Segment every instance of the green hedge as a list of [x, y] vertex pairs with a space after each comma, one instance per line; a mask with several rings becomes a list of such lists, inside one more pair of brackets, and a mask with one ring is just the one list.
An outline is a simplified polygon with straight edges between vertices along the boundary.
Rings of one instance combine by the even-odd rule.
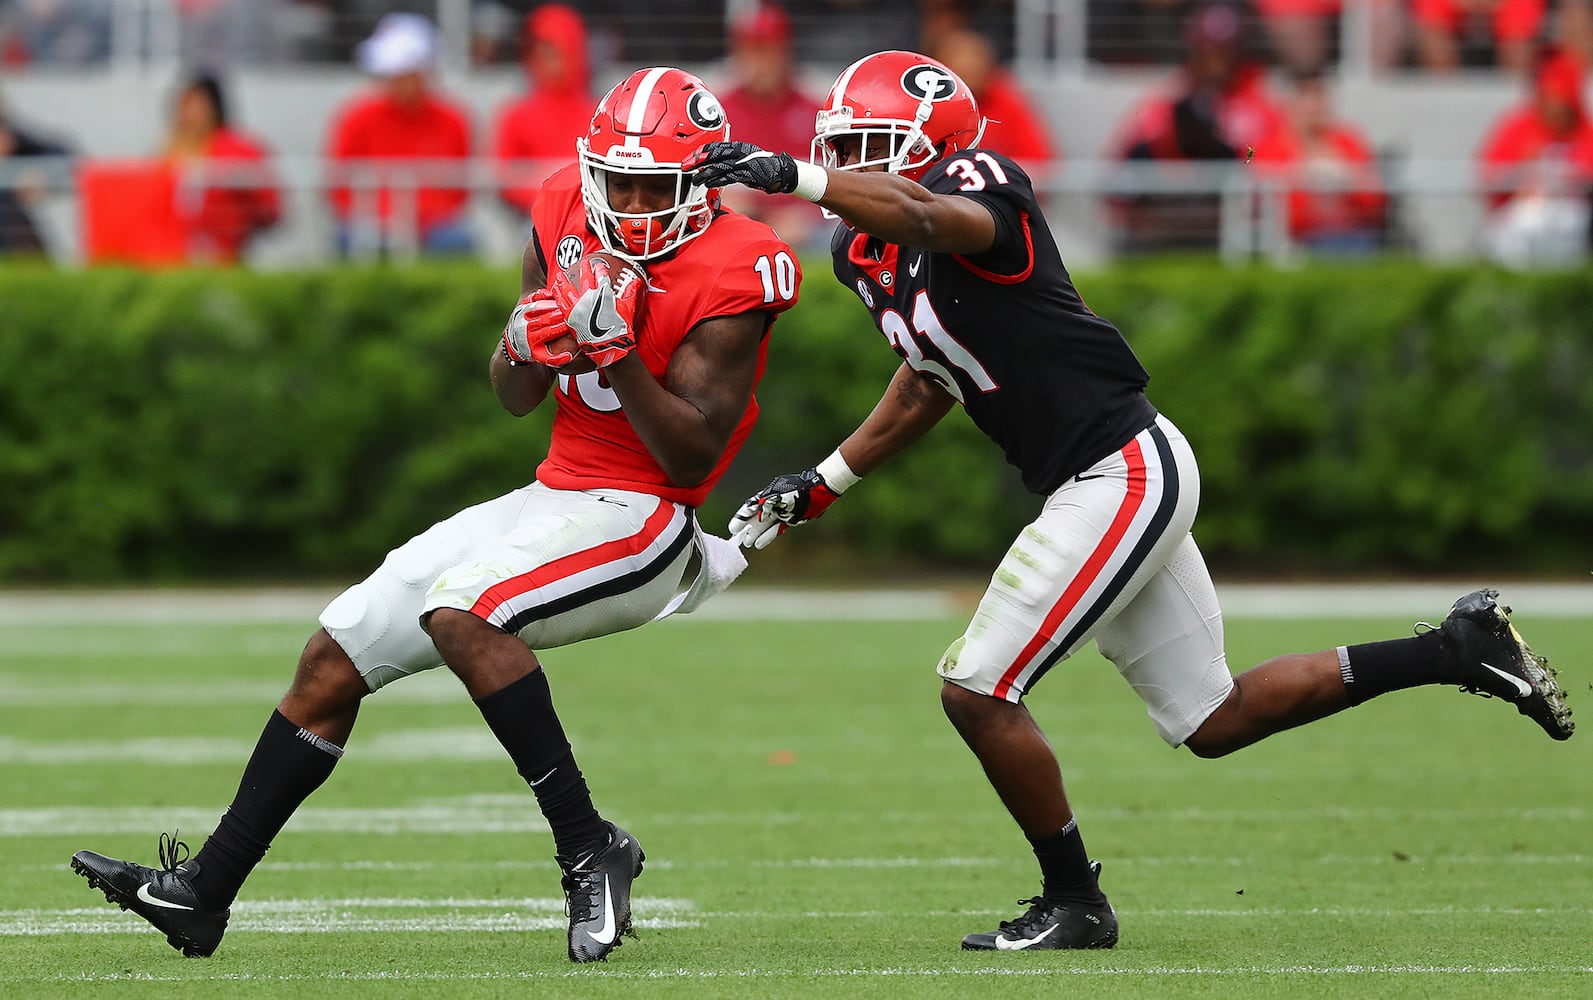
[[[511, 271], [461, 267], [331, 269], [300, 273], [0, 270], [0, 582], [202, 578], [255, 579], [362, 574], [391, 546], [454, 510], [526, 482], [546, 449], [547, 415], [515, 421], [496, 407], [484, 369], [517, 283]], [[1458, 571], [1486, 567], [1505, 574], [1586, 572], [1593, 560], [1593, 278], [1583, 272], [1523, 276], [1482, 269], [1433, 269], [1397, 263], [1287, 271], [1162, 262], [1080, 277], [1090, 305], [1119, 323], [1152, 373], [1151, 397], [1195, 443], [1204, 474], [1197, 538], [1216, 564], [1256, 571]], [[1038, 503], [959, 410], [919, 446], [857, 488], [817, 527], [763, 555], [802, 572], [851, 567], [988, 568]], [[849, 293], [829, 278], [825, 261], [810, 261], [802, 304], [776, 326], [759, 429], [702, 516], [717, 529], [745, 492], [821, 457], [871, 409], [896, 362]]]

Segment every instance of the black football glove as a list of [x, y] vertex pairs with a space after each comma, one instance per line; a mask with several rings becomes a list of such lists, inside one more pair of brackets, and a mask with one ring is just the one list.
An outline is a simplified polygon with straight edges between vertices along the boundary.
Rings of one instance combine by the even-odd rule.
[[819, 516], [840, 496], [814, 468], [798, 474], [785, 474], [774, 479], [766, 488], [743, 503], [729, 523], [729, 534], [743, 547], [763, 549], [790, 526], [805, 523]]
[[797, 185], [797, 163], [789, 153], [766, 151], [753, 143], [742, 141], [722, 141], [710, 143], [698, 150], [682, 164], [682, 169], [693, 175], [694, 183], [713, 189], [738, 184], [773, 194], [791, 193]]

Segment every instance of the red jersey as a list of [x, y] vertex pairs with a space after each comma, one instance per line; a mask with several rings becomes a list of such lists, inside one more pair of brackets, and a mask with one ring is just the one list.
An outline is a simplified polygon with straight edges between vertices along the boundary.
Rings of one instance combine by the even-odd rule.
[[[231, 185], [204, 186], [197, 203], [185, 202], [179, 196], [179, 213], [187, 227], [190, 258], [198, 261], [235, 262], [246, 243], [257, 231], [274, 225], [281, 216], [280, 196], [275, 187], [248, 188]], [[211, 134], [203, 154], [205, 161], [214, 161], [223, 166], [244, 164], [264, 168], [269, 160], [263, 145], [242, 134], [223, 128]]]
[[1290, 232], [1296, 237], [1381, 227], [1387, 203], [1375, 165], [1375, 154], [1354, 128], [1337, 122], [1329, 127], [1319, 145], [1310, 150], [1292, 129], [1283, 129], [1256, 150], [1255, 161], [1258, 171], [1279, 173], [1287, 180], [1301, 180], [1301, 186], [1289, 189], [1288, 199]]
[[[802, 272], [790, 247], [767, 226], [734, 212], [718, 212], [704, 232], [665, 257], [644, 262], [649, 284], [635, 350], [654, 377], [663, 382], [672, 355], [691, 330], [705, 320], [751, 312], [766, 312], [768, 322], [796, 303]], [[714, 469], [703, 482], [692, 486], [674, 486], [633, 429], [613, 391], [604, 384], [601, 370], [576, 376], [558, 375], [555, 391], [556, 409], [547, 458], [537, 467], [537, 480], [558, 489], [619, 488], [650, 494], [695, 507], [701, 504], [728, 467], [756, 423], [758, 408], [755, 392]], [[604, 246], [589, 226], [581, 196], [578, 168], [573, 163], [546, 180], [532, 211], [533, 234], [545, 269], [551, 273]], [[755, 381], [761, 380], [765, 365], [768, 337], [760, 344]]]
[[[471, 125], [465, 111], [433, 94], [416, 107], [402, 106], [382, 93], [363, 95], [347, 105], [334, 123], [329, 139], [329, 155], [334, 161], [380, 159], [394, 161], [394, 174], [402, 174], [406, 161], [430, 165], [440, 160], [457, 160], [463, 173], [471, 152]], [[465, 189], [422, 186], [413, 194], [417, 225], [424, 230], [461, 212], [469, 195]], [[396, 203], [404, 203], [385, 183], [376, 193], [376, 214], [384, 220], [392, 217]], [[347, 220], [358, 199], [341, 185], [331, 191], [331, 200], [339, 216]]]

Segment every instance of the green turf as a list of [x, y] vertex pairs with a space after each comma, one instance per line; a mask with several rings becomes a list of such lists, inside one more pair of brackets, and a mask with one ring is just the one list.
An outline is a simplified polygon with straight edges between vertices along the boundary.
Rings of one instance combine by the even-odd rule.
[[[212, 960], [184, 960], [136, 918], [108, 906], [65, 865], [79, 847], [153, 863], [158, 831], [175, 823], [196, 848], [221, 808], [306, 636], [303, 627], [0, 627], [0, 996], [126, 996], [1165, 997], [1593, 997], [1593, 855], [1589, 849], [1593, 732], [1556, 745], [1508, 707], [1448, 690], [1404, 692], [1213, 763], [1164, 747], [1131, 692], [1092, 651], [1055, 670], [1029, 702], [1060, 753], [1084, 834], [1122, 919], [1122, 943], [1110, 953], [963, 954], [959, 937], [1016, 915], [1038, 885], [1031, 855], [939, 710], [933, 663], [962, 623], [726, 623], [683, 620], [548, 654], [555, 697], [601, 809], [640, 837], [649, 855], [635, 905], [641, 933], [599, 968], [568, 966], [551, 844], [530, 797], [456, 683], [440, 674], [399, 683], [368, 702], [345, 761], [280, 838], [235, 909], [233, 928]], [[1273, 654], [1406, 633], [1408, 619], [1229, 623], [1229, 657], [1238, 669]], [[1523, 631], [1562, 668], [1575, 706], [1593, 705], [1593, 621], [1521, 617]]]

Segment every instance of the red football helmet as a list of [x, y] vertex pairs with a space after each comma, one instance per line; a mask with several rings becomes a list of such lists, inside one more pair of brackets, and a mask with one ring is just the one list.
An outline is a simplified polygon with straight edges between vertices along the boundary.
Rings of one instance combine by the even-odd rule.
[[[677, 68], [655, 67], [639, 70], [608, 92], [599, 104], [586, 135], [577, 140], [583, 199], [590, 223], [608, 250], [634, 260], [648, 260], [673, 250], [706, 230], [717, 207], [717, 193], [693, 183], [680, 166], [693, 152], [709, 142], [729, 139], [729, 126], [720, 103], [699, 78]], [[676, 189], [672, 205], [658, 211], [631, 213], [614, 211], [609, 200], [607, 177], [612, 172], [635, 174], [671, 175]]]
[[[917, 53], [895, 50], [875, 53], [858, 60], [839, 75], [817, 117], [810, 160], [847, 171], [882, 165], [889, 171], [918, 180], [933, 162], [953, 152], [978, 145], [985, 125], [969, 86], [941, 62]], [[857, 137], [861, 143], [859, 160], [840, 165], [834, 141], [842, 137]]]

